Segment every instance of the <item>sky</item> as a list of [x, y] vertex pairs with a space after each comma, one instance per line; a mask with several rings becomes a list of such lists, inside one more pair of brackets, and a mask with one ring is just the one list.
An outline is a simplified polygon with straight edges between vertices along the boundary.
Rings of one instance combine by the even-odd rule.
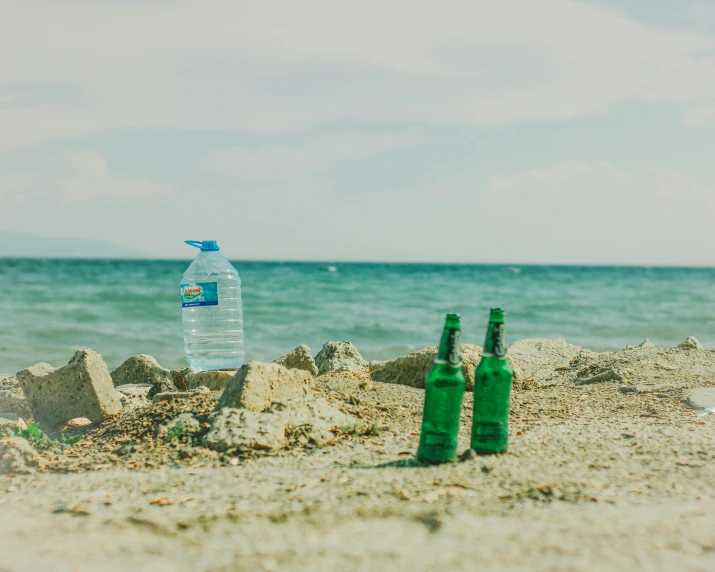
[[715, 265], [715, 0], [440, 0], [364, 0], [360, 2], [264, 0], [0, 0], [0, 231], [108, 241], [146, 256], [169, 258], [194, 256], [184, 239], [216, 239], [231, 259]]

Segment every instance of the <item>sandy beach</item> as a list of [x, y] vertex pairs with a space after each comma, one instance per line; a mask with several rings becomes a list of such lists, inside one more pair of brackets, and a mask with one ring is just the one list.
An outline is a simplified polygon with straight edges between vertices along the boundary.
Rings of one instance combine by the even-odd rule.
[[[695, 387], [715, 387], [715, 352], [695, 347], [632, 347], [619, 352], [595, 353], [553, 340], [523, 340], [510, 347], [511, 361], [518, 371], [512, 396], [510, 452], [504, 456], [466, 457], [458, 463], [426, 467], [415, 464], [424, 389], [372, 380], [368, 369], [322, 375], [313, 381], [310, 394], [358, 420], [360, 429], [337, 429], [326, 443], [298, 437], [281, 449], [242, 449], [222, 452], [202, 445], [221, 390], [154, 404], [143, 397], [125, 405], [121, 413], [104, 422], [67, 430], [66, 435], [83, 434], [83, 440], [73, 446], [42, 451], [26, 467], [30, 474], [0, 474], [0, 570], [259, 570], [433, 570], [439, 567], [458, 570], [711, 570], [715, 564], [715, 472], [715, 415], [701, 416], [688, 400]], [[171, 440], [159, 438], [156, 430], [184, 413], [198, 420], [196, 433]], [[467, 392], [463, 408], [460, 451], [467, 451], [473, 397]]]

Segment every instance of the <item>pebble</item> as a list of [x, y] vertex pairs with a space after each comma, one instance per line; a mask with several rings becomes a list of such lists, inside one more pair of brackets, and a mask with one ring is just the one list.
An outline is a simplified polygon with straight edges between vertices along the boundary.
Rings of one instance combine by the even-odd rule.
[[698, 387], [693, 390], [689, 396], [687, 402], [689, 406], [698, 409], [706, 409], [715, 408], [715, 387]]

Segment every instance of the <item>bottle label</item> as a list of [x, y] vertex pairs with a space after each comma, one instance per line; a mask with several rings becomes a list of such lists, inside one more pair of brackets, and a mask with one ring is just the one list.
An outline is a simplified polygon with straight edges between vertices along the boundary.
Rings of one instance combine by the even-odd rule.
[[504, 441], [508, 439], [508, 431], [503, 424], [491, 422], [474, 422], [472, 434], [473, 434], [473, 440], [485, 443]]
[[443, 388], [454, 387], [459, 386], [462, 382], [458, 379], [443, 378], [439, 378], [434, 381], [434, 386], [437, 388]]
[[461, 331], [457, 329], [449, 329], [446, 333], [447, 337], [446, 342], [446, 353], [445, 350], [445, 341], [443, 337], [442, 344], [434, 361], [437, 364], [445, 364], [454, 367], [461, 367], [462, 363], [461, 348]]
[[430, 431], [425, 434], [425, 444], [434, 449], [447, 449], [454, 447], [456, 439], [450, 433], [444, 432]]
[[184, 284], [181, 285], [181, 294], [182, 308], [202, 306], [211, 306], [218, 305], [218, 287], [217, 282], [200, 282], [202, 283]]
[[490, 325], [483, 355], [485, 357], [495, 357], [499, 359], [505, 359], [507, 354], [506, 331], [504, 323], [492, 323]]

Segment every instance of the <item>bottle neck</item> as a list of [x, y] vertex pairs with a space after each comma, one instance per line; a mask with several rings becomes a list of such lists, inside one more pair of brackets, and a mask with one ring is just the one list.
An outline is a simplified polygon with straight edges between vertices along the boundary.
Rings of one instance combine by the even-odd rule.
[[507, 359], [506, 329], [504, 321], [490, 321], [485, 342], [483, 356], [486, 357], [494, 357], [498, 359]]
[[461, 332], [459, 326], [455, 327], [447, 325], [443, 332], [441, 341], [435, 363], [447, 365], [454, 367], [461, 367], [462, 363]]

